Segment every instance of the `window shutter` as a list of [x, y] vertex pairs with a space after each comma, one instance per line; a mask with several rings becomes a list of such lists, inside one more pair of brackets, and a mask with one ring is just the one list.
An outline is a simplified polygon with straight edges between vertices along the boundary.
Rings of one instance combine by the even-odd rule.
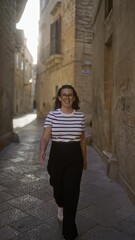
[[55, 51], [56, 45], [55, 47], [56, 43], [56, 39], [55, 41], [56, 37], [56, 32], [55, 27], [55, 23], [52, 23], [51, 25], [51, 29], [50, 42], [51, 47], [50, 48], [50, 53], [53, 54], [55, 53]]
[[58, 55], [61, 51], [61, 18], [59, 18], [56, 22], [56, 53], [58, 53]]
[[58, 19], [58, 20], [51, 24], [51, 28], [50, 43], [51, 47], [50, 48], [50, 54], [60, 54], [61, 52], [61, 18]]

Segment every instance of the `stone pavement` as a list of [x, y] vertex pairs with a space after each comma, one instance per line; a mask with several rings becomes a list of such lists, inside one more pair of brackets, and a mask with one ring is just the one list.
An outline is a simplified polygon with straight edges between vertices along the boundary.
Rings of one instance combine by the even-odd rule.
[[[56, 218], [57, 210], [52, 194], [52, 190], [49, 184], [49, 177], [46, 168], [46, 164], [42, 167], [38, 162], [38, 147], [43, 125], [43, 121], [35, 119], [35, 120], [22, 128], [15, 130], [18, 132], [20, 139], [20, 143], [12, 143], [2, 151], [0, 153], [0, 240], [5, 240], [9, 239], [16, 240], [62, 240], [61, 229], [61, 224]], [[121, 186], [106, 177], [106, 166], [100, 156], [92, 146], [87, 146], [88, 162], [88, 169], [83, 173], [80, 196], [76, 220], [78, 228], [79, 234], [78, 240], [135, 240], [135, 208], [130, 201]]]

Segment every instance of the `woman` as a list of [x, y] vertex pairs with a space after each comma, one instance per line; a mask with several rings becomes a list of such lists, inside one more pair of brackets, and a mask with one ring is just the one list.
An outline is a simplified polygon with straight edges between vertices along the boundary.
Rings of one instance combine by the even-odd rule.
[[50, 175], [50, 183], [53, 187], [53, 191], [55, 200], [58, 206], [58, 212], [57, 216], [59, 220], [63, 221], [63, 227], [62, 232], [65, 240], [74, 240], [78, 235], [77, 229], [75, 221], [76, 214], [80, 190], [80, 183], [82, 174], [82, 170], [87, 168], [86, 152], [85, 135], [85, 121], [83, 112], [78, 112], [79, 106], [79, 99], [75, 90], [71, 85], [66, 84], [61, 87], [58, 91], [55, 101], [54, 111], [49, 112], [47, 116], [44, 124], [44, 128], [40, 143], [40, 161], [42, 164], [45, 158], [45, 153], [48, 143], [51, 137], [52, 142], [51, 147], [47, 168]]

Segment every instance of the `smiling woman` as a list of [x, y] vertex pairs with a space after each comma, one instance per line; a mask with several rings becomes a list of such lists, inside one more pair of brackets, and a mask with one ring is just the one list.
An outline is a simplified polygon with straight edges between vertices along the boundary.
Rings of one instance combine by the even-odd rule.
[[46, 158], [46, 151], [50, 138], [51, 140], [51, 147], [48, 160], [47, 167], [48, 172], [50, 176], [50, 184], [53, 188], [53, 195], [58, 208], [57, 216], [58, 220], [63, 221], [62, 228], [62, 232], [64, 239], [69, 240], [75, 240], [78, 235], [75, 219], [76, 219], [76, 214], [79, 197], [80, 189], [80, 185], [82, 173], [83, 169], [87, 168], [86, 150], [85, 133], [85, 118], [84, 113], [77, 111], [79, 108], [79, 98], [76, 91], [73, 86], [66, 84], [59, 88], [55, 99], [54, 110], [49, 112], [45, 120], [43, 132], [41, 138], [40, 145], [39, 160], [42, 165]]
[[38, 34], [38, 30], [39, 12], [39, 0], [28, 0], [28, 1], [21, 19], [19, 23], [17, 24], [17, 28], [25, 30], [24, 31], [24, 33], [27, 40], [27, 46], [33, 57], [34, 63], [38, 62], [37, 61], [37, 50]]

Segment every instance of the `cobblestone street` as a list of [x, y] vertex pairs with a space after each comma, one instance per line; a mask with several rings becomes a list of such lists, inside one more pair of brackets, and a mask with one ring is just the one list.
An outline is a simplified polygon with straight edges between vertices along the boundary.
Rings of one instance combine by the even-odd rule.
[[[35, 119], [32, 122], [20, 128], [16, 124], [16, 131], [18, 134], [20, 139], [20, 143], [12, 143], [0, 152], [0, 240], [5, 240], [9, 239], [16, 240], [62, 240], [61, 229], [61, 224], [57, 219], [57, 208], [52, 195], [52, 189], [49, 184], [49, 177], [46, 168], [46, 162], [44, 166], [40, 166], [38, 159], [38, 154], [39, 142], [43, 126], [43, 121]], [[109, 179], [106, 175], [106, 166], [99, 155], [92, 146], [87, 146], [88, 162], [88, 169], [83, 172], [80, 197], [78, 208], [76, 221], [77, 223], [79, 234], [78, 240], [135, 240], [135, 208], [130, 201], [121, 186]], [[48, 148], [48, 155], [49, 153], [49, 146]]]

